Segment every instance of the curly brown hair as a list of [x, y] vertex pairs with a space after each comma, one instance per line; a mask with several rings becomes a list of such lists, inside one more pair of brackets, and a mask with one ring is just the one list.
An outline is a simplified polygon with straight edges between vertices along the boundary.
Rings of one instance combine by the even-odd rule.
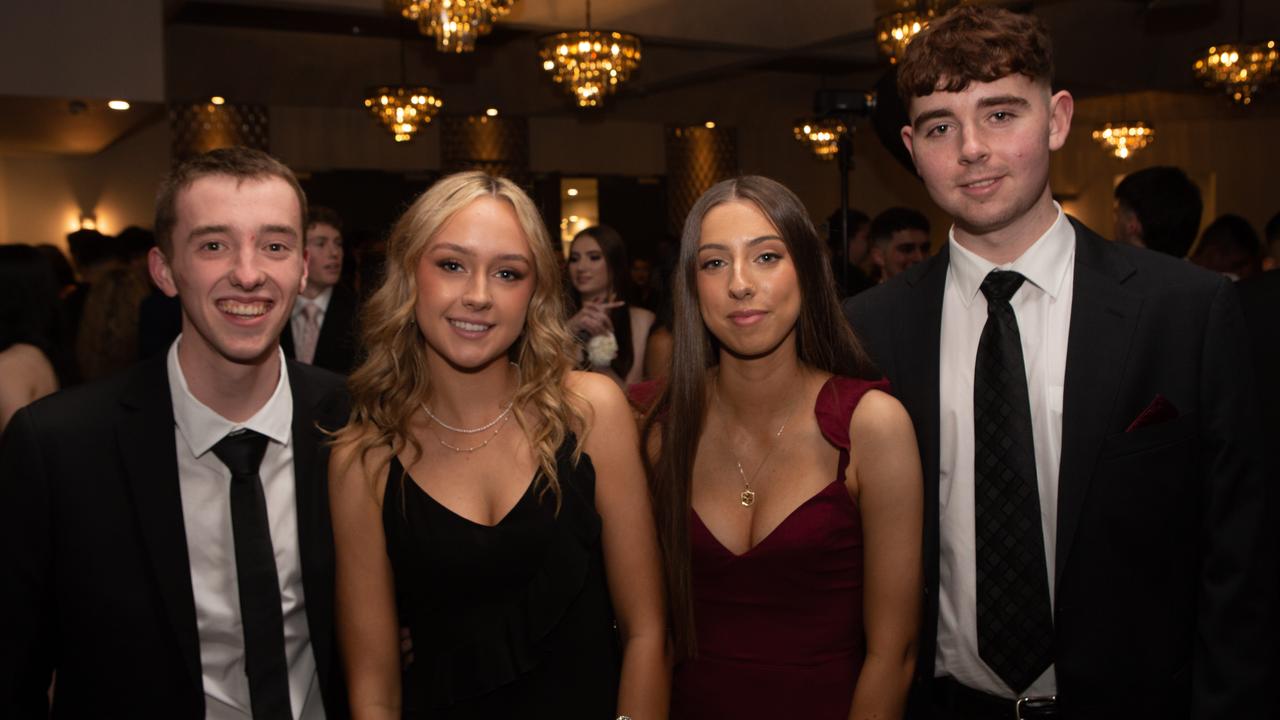
[[926, 96], [938, 91], [961, 92], [972, 82], [992, 82], [1013, 74], [1022, 74], [1036, 81], [1052, 82], [1054, 70], [1052, 44], [1046, 29], [1037, 17], [992, 6], [966, 5], [955, 8], [931, 24], [911, 41], [900, 66], [897, 80], [899, 94], [908, 105], [912, 98]]

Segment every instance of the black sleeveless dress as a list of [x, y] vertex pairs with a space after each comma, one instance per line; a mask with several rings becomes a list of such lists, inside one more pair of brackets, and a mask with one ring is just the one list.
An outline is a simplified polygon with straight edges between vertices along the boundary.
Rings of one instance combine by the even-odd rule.
[[532, 483], [511, 511], [493, 527], [474, 523], [450, 511], [421, 489], [393, 458], [384, 497], [383, 518], [388, 553], [394, 572], [400, 623], [410, 628], [415, 658], [403, 674], [404, 717], [459, 718], [555, 717], [570, 719], [612, 718], [615, 714], [620, 655], [612, 608], [606, 585], [600, 539], [600, 520], [594, 505], [595, 473], [585, 453], [575, 467], [570, 456], [576, 440], [570, 435], [557, 454], [562, 504], [557, 516], [554, 497], [540, 477]]

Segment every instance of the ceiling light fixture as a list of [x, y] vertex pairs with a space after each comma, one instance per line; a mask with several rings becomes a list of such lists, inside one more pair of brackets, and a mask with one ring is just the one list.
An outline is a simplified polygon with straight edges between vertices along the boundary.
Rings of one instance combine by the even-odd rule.
[[839, 139], [848, 130], [841, 120], [834, 118], [805, 118], [796, 121], [793, 130], [795, 138], [804, 145], [817, 157], [824, 160], [831, 160], [836, 158], [839, 146]]
[[214, 105], [220, 106], [226, 103], [225, 98], [221, 96], [215, 95], [210, 98], [210, 103]]
[[437, 51], [463, 53], [475, 51], [477, 39], [491, 32], [496, 21], [507, 15], [517, 0], [394, 0], [402, 16], [417, 22], [421, 33], [435, 38]]
[[1237, 0], [1237, 35], [1235, 44], [1218, 44], [1211, 46], [1197, 57], [1193, 64], [1194, 77], [1208, 88], [1224, 90], [1238, 104], [1249, 105], [1261, 86], [1276, 82], [1280, 77], [1280, 52], [1274, 39], [1252, 44], [1244, 43], [1243, 0]]
[[615, 31], [592, 30], [590, 0], [586, 0], [586, 29], [550, 34], [539, 38], [539, 53], [543, 69], [550, 73], [556, 83], [561, 84], [572, 94], [579, 107], [599, 107], [603, 102], [604, 96], [616, 91], [619, 84], [625, 82], [641, 62], [641, 43], [636, 35]]
[[122, 111], [130, 109], [130, 103], [126, 100], [111, 100], [107, 102], [107, 105], [111, 110]]
[[1092, 138], [1117, 158], [1123, 160], [1128, 159], [1134, 153], [1145, 148], [1154, 142], [1155, 130], [1140, 121], [1132, 123], [1107, 123], [1101, 129], [1093, 131]]
[[875, 25], [877, 46], [880, 53], [891, 64], [896, 64], [903, 55], [907, 46], [915, 36], [923, 30], [933, 18], [941, 16], [949, 9], [956, 4], [956, 0], [919, 0], [913, 3], [898, 3], [903, 9], [876, 18]]

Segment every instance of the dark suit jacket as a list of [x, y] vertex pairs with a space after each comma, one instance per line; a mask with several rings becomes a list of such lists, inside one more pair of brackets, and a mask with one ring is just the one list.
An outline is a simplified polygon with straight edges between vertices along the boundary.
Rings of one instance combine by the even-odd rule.
[[[1224, 278], [1156, 253], [1107, 242], [1074, 220], [1077, 241], [1063, 406], [1056, 555], [1055, 658], [1060, 698], [1072, 717], [1208, 718], [1244, 717], [1273, 704], [1265, 692], [1272, 599], [1270, 525], [1264, 506], [1266, 478], [1261, 468], [1251, 370], [1236, 292]], [[939, 465], [939, 342], [949, 252], [944, 251], [886, 284], [845, 301], [845, 314], [912, 417], [921, 450], [925, 481], [925, 604], [914, 709], [920, 709], [934, 671], [938, 603]], [[1176, 419], [1125, 432], [1159, 393], [1180, 412]]]
[[[0, 718], [46, 718], [51, 671], [57, 670], [53, 717], [94, 718], [203, 718], [205, 712], [195, 610], [180, 495], [173, 411], [163, 354], [116, 377], [56, 394], [16, 413], [0, 444], [0, 649]], [[317, 425], [333, 429], [345, 424], [348, 402], [341, 377], [290, 361], [288, 368], [294, 403], [293, 433], [299, 541], [308, 626], [329, 719], [348, 715], [335, 642], [333, 610], [333, 548], [327, 489], [328, 448]]]
[[[357, 302], [354, 293], [341, 285], [335, 285], [322, 323], [313, 360], [313, 365], [344, 375], [349, 375], [357, 361], [356, 342], [356, 322]], [[281, 336], [281, 344], [287, 357], [297, 359], [290, 322], [286, 323]]]
[[[1263, 414], [1265, 438], [1280, 439], [1280, 270], [1271, 270], [1237, 284], [1249, 332], [1258, 378], [1259, 395]], [[1273, 470], [1280, 464], [1272, 452]]]

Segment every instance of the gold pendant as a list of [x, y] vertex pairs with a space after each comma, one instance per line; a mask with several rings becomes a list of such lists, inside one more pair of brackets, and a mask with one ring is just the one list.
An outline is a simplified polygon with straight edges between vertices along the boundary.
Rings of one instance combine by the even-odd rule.
[[740, 502], [743, 507], [751, 507], [755, 500], [755, 491], [748, 489], [744, 489], [740, 496]]

